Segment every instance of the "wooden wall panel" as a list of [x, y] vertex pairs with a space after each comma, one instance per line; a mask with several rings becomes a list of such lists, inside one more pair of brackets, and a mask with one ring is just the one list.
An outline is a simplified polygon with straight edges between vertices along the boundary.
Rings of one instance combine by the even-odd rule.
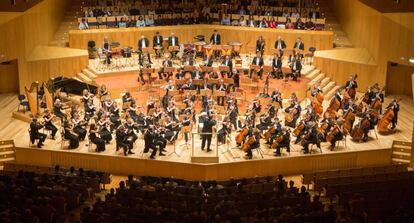
[[241, 52], [247, 52], [247, 46], [254, 47], [257, 39], [261, 35], [266, 41], [266, 45], [265, 54], [273, 54], [274, 43], [279, 34], [285, 39], [288, 49], [292, 49], [295, 41], [297, 37], [301, 37], [305, 44], [306, 49], [313, 46], [320, 50], [324, 50], [333, 48], [333, 33], [330, 31], [312, 31], [290, 30], [268, 29], [261, 29], [255, 28], [208, 25], [190, 25], [188, 26], [151, 27], [139, 28], [105, 29], [85, 30], [73, 30], [69, 32], [69, 44], [71, 48], [86, 49], [88, 40], [94, 40], [98, 47], [102, 47], [103, 37], [107, 37], [112, 41], [119, 41], [122, 46], [130, 46], [136, 49], [138, 40], [143, 34], [152, 41], [152, 38], [157, 30], [165, 37], [168, 37], [173, 31], [179, 38], [181, 43], [191, 43], [195, 42], [194, 37], [198, 35], [204, 35], [208, 41], [214, 29], [217, 29], [221, 35], [223, 44], [233, 41], [241, 41], [244, 45]]
[[191, 180], [224, 180], [232, 178], [249, 178], [259, 176], [275, 176], [279, 174], [288, 175], [301, 174], [306, 172], [322, 170], [387, 165], [391, 164], [391, 149], [383, 149], [341, 152], [326, 154], [307, 155], [294, 157], [285, 157], [272, 159], [252, 160], [218, 164], [199, 164], [140, 159], [120, 156], [78, 153], [70, 151], [24, 148], [16, 147], [16, 164], [23, 164], [47, 167], [51, 167], [58, 164], [62, 167], [67, 168], [74, 166], [78, 168], [92, 169], [122, 175], [132, 174], [138, 176], [147, 176], [172, 177]]
[[18, 69], [17, 60], [13, 60], [15, 61], [12, 61], [8, 64], [0, 64], [0, 93], [18, 93]]
[[328, 59], [329, 58], [322, 58], [314, 57], [314, 65], [334, 81], [339, 85], [344, 85], [349, 78], [350, 75], [354, 74], [358, 74], [357, 83], [358, 81], [358, 91], [365, 92], [368, 86], [372, 85], [374, 83], [382, 81], [376, 74], [377, 66], [371, 65], [361, 64], [344, 61]]
[[391, 65], [391, 63], [388, 64], [387, 75], [387, 82], [386, 80], [387, 92], [389, 94], [406, 95], [412, 97], [413, 97], [413, 91], [411, 79], [411, 75], [414, 74], [414, 67], [413, 67], [402, 65], [396, 64], [398, 65]]

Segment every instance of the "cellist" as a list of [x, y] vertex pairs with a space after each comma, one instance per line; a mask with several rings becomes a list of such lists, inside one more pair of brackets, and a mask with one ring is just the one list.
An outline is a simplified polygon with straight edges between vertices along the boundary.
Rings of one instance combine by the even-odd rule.
[[330, 127], [330, 132], [327, 134], [331, 137], [326, 137], [327, 139], [327, 141], [329, 141], [331, 145], [330, 144], [330, 149], [332, 152], [335, 147], [336, 143], [336, 142], [343, 139], [344, 135], [343, 126], [341, 121], [336, 121], [338, 122], [331, 122], [333, 123], [331, 129]]
[[283, 139], [277, 144], [276, 149], [274, 152], [275, 157], [276, 156], [280, 156], [281, 154], [281, 148], [286, 148], [288, 153], [289, 151], [290, 153], [290, 130], [289, 130], [284, 127], [283, 127], [280, 133], [281, 134], [283, 135]]
[[358, 86], [357, 81], [356, 83], [356, 79], [355, 81], [357, 75], [355, 73], [355, 76], [353, 76], [351, 75], [349, 79], [346, 83], [345, 86], [346, 92], [348, 92], [348, 93], [352, 99], [355, 99], [355, 95], [356, 89]]

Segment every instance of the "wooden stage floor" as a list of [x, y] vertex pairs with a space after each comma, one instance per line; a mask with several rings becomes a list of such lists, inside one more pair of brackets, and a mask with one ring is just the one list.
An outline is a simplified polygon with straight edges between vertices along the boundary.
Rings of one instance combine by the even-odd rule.
[[[333, 154], [350, 151], [358, 151], [371, 150], [391, 147], [393, 140], [408, 141], [412, 141], [412, 134], [414, 115], [414, 104], [412, 99], [402, 95], [403, 100], [400, 103], [400, 110], [398, 123], [395, 134], [385, 136], [379, 135], [377, 140], [375, 133], [371, 132], [368, 142], [362, 143], [353, 142], [349, 137], [346, 140], [346, 149], [343, 143], [340, 143], [339, 148], [335, 151], [330, 151], [328, 144], [322, 143], [322, 154]], [[0, 105], [2, 108], [0, 111], [1, 118], [0, 127], [0, 140], [6, 140], [13, 139], [16, 147], [27, 148], [29, 147], [28, 123], [12, 118], [12, 112], [17, 110], [18, 104], [17, 95], [7, 94], [2, 94], [0, 97]], [[174, 149], [173, 145], [167, 145], [167, 156], [160, 157], [155, 158], [160, 161], [164, 161], [184, 163], [191, 163], [191, 148], [186, 148], [182, 146], [177, 146], [185, 143], [181, 135], [177, 142], [176, 150], [180, 157], [175, 154], [170, 155]], [[218, 146], [219, 163], [227, 163], [245, 161], [244, 153], [238, 149], [230, 149], [235, 147], [234, 142], [229, 147], [231, 152], [226, 152], [226, 146]], [[106, 151], [99, 153], [88, 151], [87, 141], [81, 142], [80, 147], [71, 152], [86, 154], [93, 154], [97, 156], [123, 156], [121, 151], [115, 152], [115, 142], [114, 140], [107, 146]], [[61, 138], [58, 133], [56, 140], [47, 139], [42, 150], [61, 151]], [[141, 154], [144, 142], [141, 134], [134, 148], [134, 154], [128, 157], [139, 159], [148, 159], [148, 156]], [[301, 146], [292, 144], [293, 146], [290, 155], [284, 149], [281, 157], [295, 157], [310, 156], [301, 152]], [[262, 143], [262, 149], [264, 153], [263, 159], [280, 159], [280, 157], [273, 156], [273, 151], [268, 150], [268, 146]], [[197, 137], [194, 150], [196, 155], [206, 155], [207, 153], [200, 150], [199, 136]], [[261, 156], [254, 152], [253, 160], [262, 160]], [[384, 101], [386, 106], [393, 97], [390, 96]], [[315, 148], [311, 152], [318, 155], [321, 152]], [[280, 119], [283, 119], [283, 115], [280, 111], [278, 115]], [[36, 150], [40, 150], [36, 147], [32, 145], [31, 149]], [[234, 131], [231, 137], [233, 140], [236, 133]], [[308, 101], [303, 100], [302, 105]], [[211, 156], [214, 153], [210, 152]], [[401, 96], [394, 96], [399, 98]]]

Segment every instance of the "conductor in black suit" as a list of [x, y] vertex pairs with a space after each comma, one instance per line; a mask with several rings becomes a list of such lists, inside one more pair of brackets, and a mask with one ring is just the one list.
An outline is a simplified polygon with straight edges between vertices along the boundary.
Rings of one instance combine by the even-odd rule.
[[211, 115], [205, 114], [205, 116], [202, 129], [202, 134], [201, 139], [202, 137], [202, 142], [201, 149], [204, 150], [207, 141], [207, 152], [211, 151], [210, 147], [211, 143], [212, 137], [213, 126], [216, 125], [216, 121], [212, 119]]
[[[175, 33], [171, 33], [171, 35], [168, 39], [169, 48], [170, 47], [175, 46], [179, 46], [179, 40], [177, 36], [175, 36]], [[174, 57], [175, 57], [178, 51], [174, 51], [172, 52], [171, 52]]]
[[278, 38], [275, 42], [275, 44], [274, 48], [279, 50], [280, 55], [283, 56], [284, 51], [286, 47], [286, 43], [285, 42], [281, 37], [282, 36], [278, 36]]

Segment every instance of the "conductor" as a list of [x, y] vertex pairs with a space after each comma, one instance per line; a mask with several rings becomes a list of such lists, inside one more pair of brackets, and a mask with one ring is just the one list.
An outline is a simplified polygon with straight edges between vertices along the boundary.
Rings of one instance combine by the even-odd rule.
[[210, 147], [212, 138], [213, 126], [216, 125], [216, 121], [212, 119], [212, 118], [210, 115], [206, 114], [204, 114], [204, 118], [202, 130], [202, 134], [201, 139], [202, 137], [202, 142], [201, 149], [204, 150], [207, 141], [207, 152], [209, 152], [211, 151]]

